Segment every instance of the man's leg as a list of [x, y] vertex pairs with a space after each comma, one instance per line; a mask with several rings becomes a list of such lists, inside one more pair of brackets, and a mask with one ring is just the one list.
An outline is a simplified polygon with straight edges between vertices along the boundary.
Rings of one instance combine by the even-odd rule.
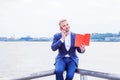
[[63, 75], [63, 73], [65, 69], [65, 64], [63, 60], [62, 59], [60, 60], [57, 62], [56, 61], [55, 67], [56, 79], [57, 80], [64, 80]]
[[73, 79], [76, 68], [77, 68], [75, 63], [76, 62], [73, 61], [69, 62], [69, 63], [67, 67], [67, 71], [66, 80], [72, 80]]

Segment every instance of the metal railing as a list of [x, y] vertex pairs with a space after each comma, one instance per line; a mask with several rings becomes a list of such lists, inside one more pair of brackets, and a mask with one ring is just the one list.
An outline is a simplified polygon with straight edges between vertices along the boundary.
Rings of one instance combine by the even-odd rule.
[[[88, 70], [82, 69], [77, 69], [76, 72], [78, 74], [80, 74], [80, 80], [88, 80], [87, 77], [88, 76], [90, 76], [100, 78], [111, 80], [120, 80], [120, 75], [116, 74], [106, 73], [95, 71]], [[52, 70], [39, 72], [37, 73], [30, 74], [30, 75], [19, 78], [13, 79], [11, 80], [30, 80], [31, 79], [40, 78], [53, 75], [55, 74], [55, 70], [53, 68]]]

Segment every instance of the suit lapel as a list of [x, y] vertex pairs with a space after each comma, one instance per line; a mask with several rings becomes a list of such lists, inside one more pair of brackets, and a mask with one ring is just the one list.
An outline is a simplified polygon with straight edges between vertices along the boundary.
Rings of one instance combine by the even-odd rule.
[[[75, 35], [75, 34], [71, 32], [70, 35], [71, 33], [71, 45], [69, 51], [71, 48], [72, 47], [74, 47]], [[66, 51], [67, 51], [66, 47], [65, 46], [65, 43], [63, 43], [64, 45], [64, 46], [63, 46]], [[60, 34], [60, 37], [62, 37], [62, 34]]]
[[74, 44], [75, 34], [71, 32], [71, 47], [74, 47]]
[[[65, 46], [65, 41], [63, 44], [63, 48], [66, 52], [67, 50]], [[62, 35], [60, 32], [60, 40], [62, 36]]]

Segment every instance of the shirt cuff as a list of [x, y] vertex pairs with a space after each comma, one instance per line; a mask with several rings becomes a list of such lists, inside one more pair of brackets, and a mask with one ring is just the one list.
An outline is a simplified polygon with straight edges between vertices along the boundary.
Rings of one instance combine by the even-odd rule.
[[61, 37], [60, 41], [63, 43], [64, 41]]

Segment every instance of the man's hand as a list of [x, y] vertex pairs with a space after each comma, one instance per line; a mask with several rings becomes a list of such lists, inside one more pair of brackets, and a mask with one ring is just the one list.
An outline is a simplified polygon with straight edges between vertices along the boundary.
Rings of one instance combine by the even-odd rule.
[[61, 32], [62, 34], [62, 38], [64, 42], [66, 36], [66, 32], [67, 31], [63, 30]]
[[85, 45], [83, 44], [82, 43], [80, 47], [81, 51], [81, 52], [85, 52]]

